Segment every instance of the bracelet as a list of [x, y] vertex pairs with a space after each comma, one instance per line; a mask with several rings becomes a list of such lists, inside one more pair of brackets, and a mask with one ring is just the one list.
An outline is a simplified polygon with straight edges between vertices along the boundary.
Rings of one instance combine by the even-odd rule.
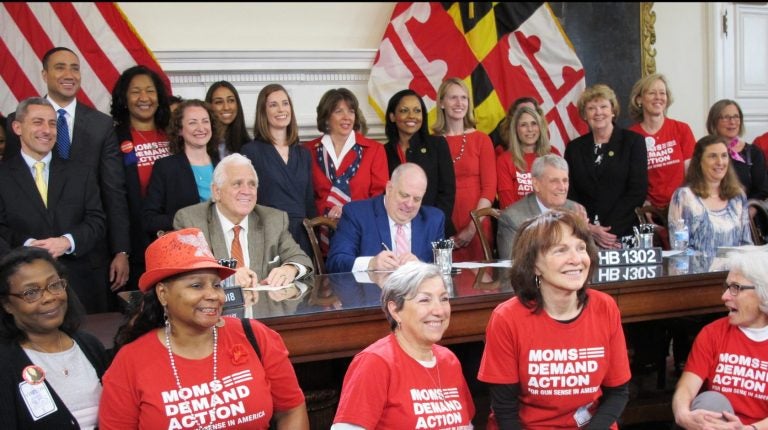
[[125, 251], [121, 251], [116, 254], [122, 254], [126, 256], [126, 258], [130, 258], [130, 254], [129, 254]]
[[758, 429], [754, 424], [750, 424], [750, 426], [752, 429], [753, 430], [758, 430]]

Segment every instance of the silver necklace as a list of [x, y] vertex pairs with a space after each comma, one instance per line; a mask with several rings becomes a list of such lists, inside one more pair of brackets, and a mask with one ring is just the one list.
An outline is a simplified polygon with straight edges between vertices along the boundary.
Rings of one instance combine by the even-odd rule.
[[[182, 386], [177, 368], [175, 362], [171, 346], [170, 327], [170, 322], [166, 319], [165, 330], [166, 346], [168, 351], [170, 363], [177, 387], [178, 391], [182, 390]], [[213, 333], [213, 381], [217, 381], [217, 345], [218, 335], [217, 328], [215, 325], [212, 329]], [[190, 417], [198, 424], [198, 428], [202, 428], [202, 424], [198, 421], [197, 417], [190, 413]]]
[[466, 141], [466, 132], [467, 131], [463, 130], [462, 135], [462, 144], [458, 155], [453, 159], [454, 163], [458, 162], [462, 157], [465, 149]]
[[[48, 354], [52, 354], [55, 352], [50, 352], [40, 346], [28, 338], [28, 342], [37, 350], [44, 353]], [[61, 331], [59, 331], [58, 339], [59, 351], [57, 352], [63, 352], [62, 335]], [[69, 371], [67, 366], [65, 364], [62, 371], [64, 376], [67, 377], [69, 376]]]

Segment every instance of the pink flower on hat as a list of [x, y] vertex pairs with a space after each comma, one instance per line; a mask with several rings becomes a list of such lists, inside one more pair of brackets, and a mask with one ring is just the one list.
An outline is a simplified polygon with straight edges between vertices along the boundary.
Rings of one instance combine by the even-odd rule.
[[178, 239], [181, 243], [185, 244], [190, 245], [196, 248], [194, 256], [199, 257], [207, 257], [214, 258], [214, 257], [209, 248], [206, 240], [202, 232], [198, 231], [196, 235], [190, 234], [179, 234]]

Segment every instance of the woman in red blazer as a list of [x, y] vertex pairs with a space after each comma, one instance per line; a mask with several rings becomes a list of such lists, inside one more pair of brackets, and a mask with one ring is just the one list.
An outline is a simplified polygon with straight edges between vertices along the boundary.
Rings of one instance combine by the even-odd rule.
[[328, 90], [322, 97], [317, 108], [317, 127], [324, 135], [305, 144], [306, 148], [311, 152], [312, 176], [317, 214], [339, 219], [345, 203], [354, 200], [366, 199], [383, 193], [389, 177], [386, 153], [382, 144], [363, 135], [368, 130], [357, 99], [351, 91], [345, 88]]

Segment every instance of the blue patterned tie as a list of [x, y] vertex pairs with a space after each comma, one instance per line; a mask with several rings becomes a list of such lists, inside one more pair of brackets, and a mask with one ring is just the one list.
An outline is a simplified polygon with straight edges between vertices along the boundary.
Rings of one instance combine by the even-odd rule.
[[71, 145], [69, 132], [67, 123], [66, 118], [66, 112], [63, 108], [58, 110], [57, 131], [57, 140], [56, 142], [58, 150], [59, 156], [64, 159], [68, 159], [69, 157]]

